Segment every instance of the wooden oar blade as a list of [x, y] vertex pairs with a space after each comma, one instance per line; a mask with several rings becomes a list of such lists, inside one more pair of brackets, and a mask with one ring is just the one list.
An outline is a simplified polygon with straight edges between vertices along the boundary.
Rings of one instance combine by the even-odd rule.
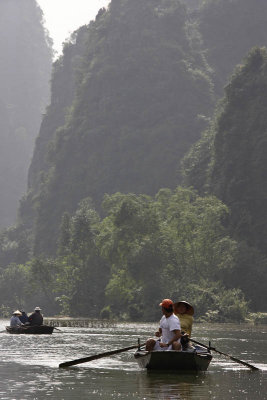
[[[135, 345], [115, 350], [98, 354], [91, 356], [78, 359], [70, 361], [65, 362], [60, 364], [59, 365], [60, 368], [63, 368], [79, 364], [92, 361], [97, 359], [107, 357], [112, 355], [117, 354], [128, 351], [129, 350], [134, 349], [139, 347], [139, 345]], [[140, 345], [143, 346], [144, 344]]]
[[238, 359], [226, 353], [219, 351], [213, 347], [210, 347], [203, 344], [191, 338], [189, 339], [194, 343], [199, 344], [199, 345], [216, 352], [219, 354], [220, 354], [229, 358], [233, 361], [243, 365], [253, 370], [259, 370], [259, 368], [255, 367], [255, 366], [248, 363], [244, 361]]
[[256, 367], [255, 366], [250, 364], [246, 362], [235, 358], [236, 357], [228, 356], [231, 360], [239, 363], [244, 365], [245, 366], [251, 368], [249, 369], [258, 370], [260, 369]]

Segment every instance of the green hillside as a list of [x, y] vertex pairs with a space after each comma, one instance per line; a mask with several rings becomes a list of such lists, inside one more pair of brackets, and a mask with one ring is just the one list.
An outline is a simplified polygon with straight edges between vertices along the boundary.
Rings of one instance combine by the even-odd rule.
[[15, 221], [20, 198], [27, 189], [27, 175], [32, 155], [35, 139], [38, 134], [42, 115], [49, 100], [49, 84], [52, 59], [51, 44], [43, 26], [42, 13], [35, 0], [6, 0], [0, 2], [0, 50], [1, 54], [0, 63], [0, 138], [1, 142], [0, 153], [0, 229], [12, 225]]
[[267, 100], [266, 96], [267, 84], [267, 50], [257, 48], [250, 53], [243, 66], [238, 69], [227, 86], [223, 110], [218, 122], [214, 145], [214, 163], [211, 176], [211, 190], [231, 208], [232, 212], [231, 224], [234, 228], [237, 235], [252, 245], [257, 247], [266, 253], [267, 219], [267, 184], [265, 178], [267, 174], [267, 163], [266, 159], [267, 143], [267, 117], [266, 112]]
[[[210, 113], [212, 102], [212, 87], [206, 71], [206, 66], [197, 41], [194, 46], [194, 30], [188, 35], [188, 18], [185, 6], [179, 1], [148, 0], [144, 4], [137, 1], [113, 0], [107, 10], [100, 10], [95, 22], [89, 24], [82, 58], [76, 76], [76, 96], [71, 108], [67, 110], [66, 124], [56, 131], [62, 124], [62, 111], [66, 111], [65, 105], [72, 104], [74, 90], [62, 86], [60, 82], [67, 82], [70, 73], [64, 65], [74, 68], [78, 57], [69, 57], [69, 51], [82, 55], [76, 48], [79, 44], [74, 37], [71, 50], [67, 47], [61, 60], [56, 64], [53, 78], [51, 110], [44, 120], [34, 153], [43, 155], [34, 158], [30, 169], [33, 185], [31, 189], [34, 197], [35, 219], [35, 253], [53, 252], [61, 216], [66, 211], [73, 212], [82, 198], [91, 196], [98, 209], [104, 194], [118, 191], [154, 194], [162, 187], [174, 188], [180, 180], [178, 169], [179, 160], [199, 136], [206, 122], [198, 116]], [[40, 168], [40, 159], [49, 159], [49, 168]], [[43, 146], [42, 141], [48, 142], [51, 137], [49, 145]], [[57, 106], [62, 110], [58, 113], [54, 112]], [[34, 172], [42, 170], [38, 175]]]
[[209, 130], [203, 134], [202, 138], [192, 149], [183, 162], [186, 184], [195, 185], [201, 194], [205, 191], [214, 194], [224, 202], [230, 209], [230, 216], [226, 224], [228, 231], [239, 243], [239, 249], [237, 257], [237, 270], [231, 277], [233, 286], [239, 286], [252, 298], [254, 305], [262, 307], [266, 299], [267, 258], [266, 244], [267, 226], [267, 187], [266, 180], [267, 172], [266, 153], [267, 139], [266, 96], [267, 52], [265, 48], [253, 48], [242, 65], [236, 68], [235, 72], [225, 90], [225, 95], [219, 106]]

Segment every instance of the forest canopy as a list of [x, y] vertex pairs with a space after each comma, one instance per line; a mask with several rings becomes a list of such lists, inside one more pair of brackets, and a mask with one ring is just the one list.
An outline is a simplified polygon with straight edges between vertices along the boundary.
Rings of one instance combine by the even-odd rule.
[[[228, 213], [227, 207], [213, 196], [201, 197], [189, 189], [178, 188], [173, 191], [169, 189], [161, 189], [154, 198], [146, 195], [125, 194], [119, 193], [104, 196], [103, 205], [107, 216], [101, 219], [93, 207], [91, 199], [83, 199], [74, 215], [67, 214], [63, 215], [56, 259], [35, 258], [25, 265], [9, 265], [2, 274], [0, 302], [7, 305], [14, 304], [14, 294], [17, 301], [16, 306], [29, 304], [39, 293], [48, 310], [58, 310], [68, 315], [77, 316], [84, 315], [109, 318], [120, 315], [122, 318], [136, 320], [152, 320], [156, 317], [158, 300], [167, 296], [175, 299], [190, 298], [196, 307], [198, 317], [220, 321], [227, 319], [241, 320], [245, 317], [248, 305], [241, 291], [230, 287], [224, 279], [235, 267], [237, 243], [229, 237], [222, 223]], [[12, 292], [12, 298], [6, 293], [5, 286], [15, 275], [20, 274], [20, 285]]]

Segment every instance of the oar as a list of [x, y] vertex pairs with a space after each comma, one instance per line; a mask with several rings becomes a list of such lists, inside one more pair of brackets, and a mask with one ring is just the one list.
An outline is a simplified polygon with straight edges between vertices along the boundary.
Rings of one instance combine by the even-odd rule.
[[63, 333], [63, 331], [55, 327], [54, 328], [54, 329], [62, 333]]
[[128, 347], [123, 348], [111, 351], [98, 354], [91, 356], [78, 359], [71, 361], [69, 361], [59, 364], [59, 367], [62, 368], [71, 366], [95, 360], [101, 358], [107, 357], [112, 355], [121, 353], [133, 349], [138, 348], [141, 346], [145, 345], [145, 343], [140, 345], [135, 345]]
[[252, 369], [253, 370], [258, 370], [260, 369], [248, 363], [238, 359], [237, 358], [230, 355], [222, 352], [213, 347], [210, 347], [203, 344], [191, 338], [188, 339], [194, 343], [198, 344], [205, 348], [216, 352], [231, 359], [233, 361], [239, 363]]

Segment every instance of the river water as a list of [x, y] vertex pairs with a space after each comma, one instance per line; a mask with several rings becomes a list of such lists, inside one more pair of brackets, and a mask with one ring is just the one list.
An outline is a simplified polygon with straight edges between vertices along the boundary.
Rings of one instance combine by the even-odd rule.
[[[258, 367], [261, 371], [252, 371], [215, 353], [207, 373], [181, 374], [166, 372], [148, 372], [139, 368], [133, 357], [134, 350], [65, 369], [58, 369], [59, 363], [137, 344], [138, 337], [143, 342], [154, 333], [158, 324], [127, 323], [129, 324], [119, 324], [114, 328], [59, 328], [63, 332], [54, 331], [53, 335], [11, 335], [4, 332], [0, 333], [0, 400], [51, 399], [55, 400], [80, 399], [84, 400], [105, 399], [137, 399], [150, 400], [154, 399], [203, 400], [219, 399], [223, 400], [236, 399], [267, 400], [267, 325], [258, 326], [223, 324], [194, 324], [193, 338], [198, 341], [207, 345], [210, 339], [212, 347]], [[0, 332], [9, 321], [0, 320]]]

